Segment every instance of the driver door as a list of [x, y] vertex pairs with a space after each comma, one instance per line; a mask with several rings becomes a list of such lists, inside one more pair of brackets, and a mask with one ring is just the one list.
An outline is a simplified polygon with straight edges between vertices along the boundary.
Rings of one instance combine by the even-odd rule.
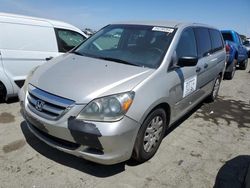
[[[204, 71], [201, 67], [204, 67], [204, 59], [198, 59], [197, 66], [186, 66], [175, 68], [174, 70], [176, 74], [178, 82], [175, 88], [175, 102], [174, 109], [176, 118], [184, 114], [198, 102], [203, 96], [203, 92], [201, 89], [202, 83], [202, 79]], [[198, 57], [196, 41], [195, 35], [194, 31], [192, 27], [185, 29], [182, 33], [176, 49], [177, 60], [182, 57]]]

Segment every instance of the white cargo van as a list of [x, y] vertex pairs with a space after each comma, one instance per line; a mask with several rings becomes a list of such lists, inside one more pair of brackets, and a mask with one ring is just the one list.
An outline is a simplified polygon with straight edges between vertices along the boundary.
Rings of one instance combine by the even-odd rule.
[[63, 22], [52, 20], [24, 16], [4, 13], [0, 13], [0, 101], [16, 95], [24, 83], [27, 75], [33, 68], [57, 56], [70, 50], [85, 40], [87, 36], [79, 29], [69, 24]]

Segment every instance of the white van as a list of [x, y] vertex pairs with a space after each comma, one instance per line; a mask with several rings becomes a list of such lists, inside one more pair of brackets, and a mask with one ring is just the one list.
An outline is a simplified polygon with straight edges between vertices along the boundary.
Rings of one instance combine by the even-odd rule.
[[35, 67], [53, 58], [70, 50], [84, 41], [87, 37], [81, 30], [69, 24], [63, 22], [52, 20], [24, 16], [4, 13], [0, 13], [0, 101], [16, 95], [23, 84], [29, 72]]

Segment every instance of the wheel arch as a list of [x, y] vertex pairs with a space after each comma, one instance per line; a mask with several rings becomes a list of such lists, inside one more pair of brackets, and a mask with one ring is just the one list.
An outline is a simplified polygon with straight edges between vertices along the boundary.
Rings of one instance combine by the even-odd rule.
[[141, 124], [144, 122], [149, 115], [151, 113], [156, 109], [161, 108], [165, 111], [166, 115], [166, 119], [167, 123], [166, 121], [167, 126], [169, 125], [171, 116], [171, 109], [170, 105], [166, 102], [160, 102], [158, 103], [157, 103], [151, 106], [151, 108], [145, 112], [143, 117], [140, 122], [141, 122]]

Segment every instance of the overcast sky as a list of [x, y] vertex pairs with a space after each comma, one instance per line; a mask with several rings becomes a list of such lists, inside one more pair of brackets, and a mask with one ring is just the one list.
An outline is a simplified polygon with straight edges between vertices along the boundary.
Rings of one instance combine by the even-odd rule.
[[250, 36], [250, 0], [209, 0], [205, 1], [199, 0], [171, 0], [173, 1], [161, 0], [156, 1], [150, 0], [126, 0], [122, 1], [116, 0], [90, 0], [88, 1], [82, 0], [15, 0], [0, 0], [0, 12], [14, 13], [45, 18], [61, 20], [72, 24], [82, 29], [86, 27], [94, 29], [99, 29], [107, 24], [114, 22], [128, 20], [169, 20], [195, 22], [203, 23], [213, 25], [220, 29], [233, 29], [244, 35]]

